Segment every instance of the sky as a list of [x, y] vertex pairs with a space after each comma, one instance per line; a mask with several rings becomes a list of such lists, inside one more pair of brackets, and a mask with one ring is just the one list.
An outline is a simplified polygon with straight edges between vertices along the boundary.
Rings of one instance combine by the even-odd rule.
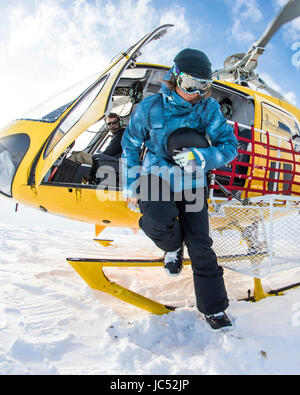
[[[162, 24], [169, 23], [174, 25], [163, 38], [147, 46], [139, 60], [166, 65], [172, 65], [172, 61], [176, 54], [185, 47], [196, 48], [206, 52], [213, 64], [213, 69], [222, 68], [224, 59], [238, 52], [247, 52], [253, 42], [260, 37], [270, 22], [287, 0], [209, 0], [73, 0], [0, 0], [0, 42], [1, 60], [0, 65], [1, 107], [0, 129], [13, 119], [57, 93], [91, 75], [104, 69], [113, 56], [129, 47], [144, 35]], [[300, 107], [300, 17], [278, 31], [267, 47], [265, 54], [261, 58], [257, 70], [262, 78], [294, 104]], [[0, 197], [2, 215], [5, 205]]]

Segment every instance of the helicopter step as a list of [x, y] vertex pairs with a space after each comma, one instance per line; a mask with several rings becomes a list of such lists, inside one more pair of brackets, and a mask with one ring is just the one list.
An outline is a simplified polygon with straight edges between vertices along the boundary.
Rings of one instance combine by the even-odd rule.
[[110, 239], [92, 239], [96, 242], [100, 244], [105, 247], [107, 247], [111, 245], [111, 242], [112, 244], [114, 240]]
[[[124, 267], [156, 267], [163, 266], [163, 258], [159, 259], [125, 259], [71, 258], [66, 258], [68, 262], [72, 267], [92, 289], [98, 290], [109, 294], [121, 300], [154, 314], [161, 315], [174, 311], [177, 307], [162, 304], [153, 300], [136, 293], [110, 280], [104, 273], [103, 268], [108, 267], [113, 267], [117, 268]], [[252, 252], [247, 254], [229, 255], [218, 257], [219, 264], [226, 263], [224, 262], [242, 260], [246, 258], [252, 259], [259, 255], [262, 258], [262, 253], [258, 254]], [[191, 264], [190, 259], [184, 259], [183, 264], [186, 266]], [[263, 255], [267, 256], [267, 253], [263, 253]]]

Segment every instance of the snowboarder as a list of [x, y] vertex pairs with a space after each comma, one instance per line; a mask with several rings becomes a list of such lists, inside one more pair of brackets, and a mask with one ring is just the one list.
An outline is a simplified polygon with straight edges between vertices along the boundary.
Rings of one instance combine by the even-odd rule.
[[[213, 329], [218, 329], [231, 326], [231, 322], [225, 311], [229, 305], [223, 277], [223, 269], [218, 266], [216, 255], [212, 248], [212, 241], [209, 235], [208, 205], [205, 198], [202, 208], [195, 211], [186, 210], [189, 203], [184, 195], [177, 201], [178, 184], [184, 190], [185, 184], [179, 182], [178, 171], [175, 179], [171, 175], [173, 170], [179, 166], [182, 178], [192, 171], [192, 184], [188, 188], [205, 190], [206, 184], [205, 172], [223, 166], [233, 160], [237, 154], [237, 141], [232, 129], [227, 123], [216, 100], [210, 97], [212, 81], [212, 72], [210, 60], [202, 51], [188, 48], [178, 53], [174, 60], [174, 64], [162, 84], [160, 92], [145, 99], [139, 104], [131, 117], [122, 139], [123, 193], [128, 203], [138, 205], [142, 214], [140, 226], [148, 237], [152, 239], [156, 245], [164, 251], [164, 266], [168, 275], [175, 276], [180, 274], [182, 267], [184, 243], [191, 259], [197, 307], [205, 316], [206, 320]], [[195, 129], [199, 134], [208, 136], [212, 145], [207, 148], [194, 147], [180, 151], [170, 159], [167, 147], [168, 139], [174, 131], [181, 128]], [[142, 182], [139, 191], [137, 180], [152, 180], [159, 175], [159, 190], [158, 199], [151, 199], [151, 192], [147, 196], [140, 194]], [[146, 149], [140, 173], [132, 170], [140, 167], [140, 154], [143, 143]], [[166, 177], [166, 172], [158, 173], [157, 168], [168, 168], [170, 178]], [[169, 189], [169, 199], [165, 200], [164, 189]]]

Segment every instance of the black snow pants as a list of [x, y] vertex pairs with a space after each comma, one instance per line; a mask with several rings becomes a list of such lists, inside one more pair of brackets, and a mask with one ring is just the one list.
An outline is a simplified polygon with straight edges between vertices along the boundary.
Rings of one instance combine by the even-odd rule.
[[218, 266], [216, 255], [212, 248], [212, 240], [209, 235], [209, 222], [207, 200], [205, 197], [202, 210], [194, 212], [188, 212], [186, 208], [192, 203], [184, 199], [176, 200], [176, 196], [170, 192], [170, 197], [169, 201], [163, 201], [162, 196], [161, 189], [166, 188], [162, 180], [159, 184], [160, 191], [155, 201], [151, 200], [150, 192], [148, 197], [142, 196], [139, 201], [139, 205], [142, 215], [140, 219], [140, 227], [145, 233], [158, 247], [167, 252], [174, 251], [180, 248], [184, 241], [191, 261], [193, 274], [196, 301], [198, 310], [203, 313], [208, 315], [224, 311], [228, 306], [228, 299], [223, 277], [223, 268]]

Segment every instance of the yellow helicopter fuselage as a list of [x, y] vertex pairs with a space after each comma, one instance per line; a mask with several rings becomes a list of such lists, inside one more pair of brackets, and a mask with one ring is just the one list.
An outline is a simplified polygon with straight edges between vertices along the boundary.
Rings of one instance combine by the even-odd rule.
[[[162, 36], [171, 25], [163, 25], [147, 35], [116, 58], [105, 71], [97, 75], [79, 91], [75, 89], [71, 96], [64, 93], [58, 102], [51, 100], [21, 119], [17, 119], [0, 131], [0, 193], [18, 202], [52, 214], [95, 225], [96, 237], [105, 227], [139, 228], [140, 213], [130, 210], [122, 195], [122, 187], [120, 179], [105, 186], [97, 181], [96, 155], [100, 153], [108, 140], [103, 118], [112, 111], [117, 112], [126, 121], [143, 96], [158, 92], [163, 78], [170, 67], [144, 63], [136, 63], [136, 58], [144, 46]], [[300, 152], [299, 148], [300, 130], [300, 110], [286, 102], [251, 89], [247, 86], [215, 80], [212, 86], [212, 95], [218, 101], [229, 96], [234, 100], [234, 112], [228, 121], [233, 127], [240, 144], [238, 157], [226, 167], [212, 171], [209, 199], [210, 225], [218, 234], [228, 230], [238, 231], [247, 245], [247, 251], [238, 255], [230, 240], [228, 253], [218, 257], [222, 263], [249, 260], [257, 278], [257, 266], [269, 253], [264, 243], [257, 244], [254, 225], [286, 214], [280, 211], [276, 215], [268, 210], [260, 210], [264, 206], [221, 205], [229, 200], [229, 196], [243, 202], [250, 198], [274, 195], [284, 201], [285, 197], [300, 197]], [[157, 314], [168, 312], [170, 308], [147, 299], [112, 282], [102, 272], [104, 266], [114, 267], [125, 265], [137, 266], [136, 262], [123, 263], [81, 260], [68, 258], [69, 262], [90, 286]], [[85, 133], [94, 133], [94, 136], [82, 152], [91, 156], [90, 178], [93, 182], [87, 181], [81, 172], [79, 178], [61, 177], [73, 148]], [[256, 300], [266, 296], [256, 284], [255, 290]], [[146, 265], [153, 266], [163, 263], [151, 261]], [[76, 170], [83, 170], [84, 164], [76, 166]]]
[[[45, 182], [45, 177], [63, 152], [85, 131], [111, 111], [112, 98], [123, 74], [128, 68], [135, 70], [151, 70], [167, 72], [169, 67], [143, 63], [134, 63], [135, 56], [143, 46], [163, 33], [170, 26], [164, 25], [145, 37], [114, 61], [107, 70], [99, 74], [92, 84], [78, 96], [60, 110], [59, 116], [55, 117], [52, 112], [48, 117], [27, 118], [15, 120], [0, 132], [0, 143], [6, 144], [12, 138], [26, 137], [29, 141], [23, 155], [19, 154], [11, 181], [11, 185], [4, 191], [0, 189], [3, 194], [17, 201], [49, 213], [66, 217], [70, 219], [95, 224], [99, 230], [106, 226], [137, 228], [140, 214], [129, 210], [122, 196], [121, 186], [106, 189], [93, 185], [78, 183], [67, 183]], [[299, 133], [300, 110], [285, 102], [243, 86], [223, 81], [214, 81], [217, 88], [238, 94], [251, 101], [254, 107], [253, 132], [252, 139], [260, 144], [249, 144], [252, 151], [249, 161], [249, 165], [240, 197], [260, 196], [272, 192], [280, 194], [282, 190], [290, 195], [300, 196], [300, 171], [299, 158], [295, 145], [291, 140], [291, 130], [294, 126]], [[276, 180], [266, 183], [266, 175], [270, 175], [273, 167]], [[271, 146], [283, 148], [279, 162], [273, 158], [278, 158], [278, 152]], [[289, 169], [287, 174], [280, 171], [282, 167]], [[15, 152], [11, 152], [13, 158]]]

